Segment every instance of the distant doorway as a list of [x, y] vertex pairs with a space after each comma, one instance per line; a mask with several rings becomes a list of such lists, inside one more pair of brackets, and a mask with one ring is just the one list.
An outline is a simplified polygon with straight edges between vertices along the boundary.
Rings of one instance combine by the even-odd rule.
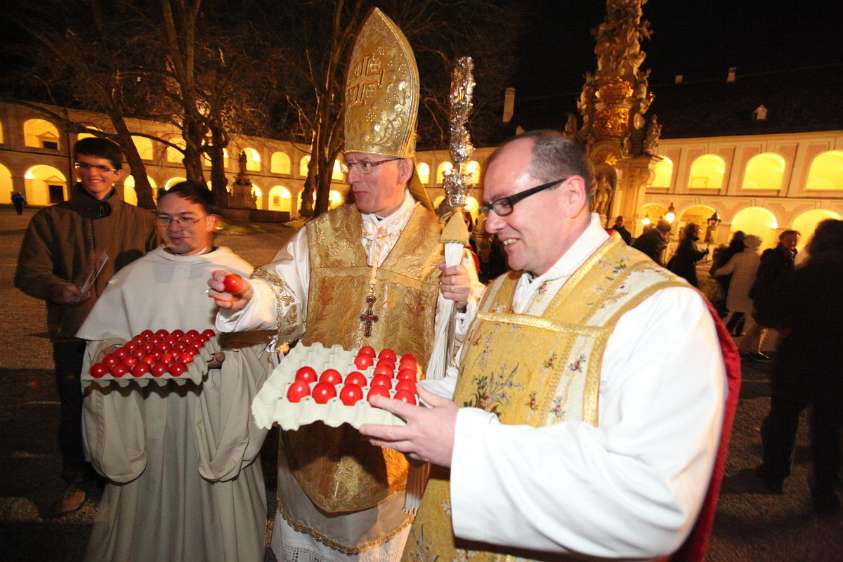
[[63, 185], [55, 185], [52, 184], [48, 185], [49, 193], [49, 202], [52, 204], [60, 203], [64, 201], [63, 193], [64, 187]]

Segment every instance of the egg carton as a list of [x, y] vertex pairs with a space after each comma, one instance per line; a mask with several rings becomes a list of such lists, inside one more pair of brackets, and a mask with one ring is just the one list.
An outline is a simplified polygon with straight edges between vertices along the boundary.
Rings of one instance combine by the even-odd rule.
[[84, 369], [80, 379], [84, 388], [93, 385], [104, 388], [114, 385], [121, 388], [125, 388], [131, 385], [143, 387], [153, 384], [162, 387], [169, 384], [174, 384], [178, 386], [183, 386], [189, 383], [196, 385], [201, 385], [206, 377], [209, 369], [208, 364], [213, 358], [215, 353], [221, 351], [217, 338], [213, 336], [205, 341], [194, 355], [191, 361], [184, 364], [186, 371], [179, 375], [174, 375], [169, 371], [157, 376], [148, 371], [140, 376], [136, 376], [130, 371], [119, 377], [109, 373], [99, 377], [92, 376], [89, 368]]
[[[288, 388], [295, 380], [296, 373], [302, 366], [310, 366], [319, 374], [328, 369], [337, 369], [344, 380], [347, 374], [353, 371], [361, 372], [367, 380], [367, 388], [373, 376], [376, 365], [372, 365], [365, 369], [359, 369], [354, 361], [358, 351], [349, 351], [338, 345], [327, 347], [317, 342], [308, 347], [300, 343], [293, 347], [264, 383], [252, 403], [252, 411], [256, 426], [268, 429], [276, 422], [283, 430], [293, 430], [319, 421], [334, 428], [346, 423], [358, 429], [364, 424], [405, 425], [404, 420], [385, 410], [371, 406], [367, 399], [365, 390], [363, 399], [352, 405], [343, 404], [338, 395], [323, 404], [317, 403], [312, 396], [305, 396], [297, 402], [291, 402], [287, 397]], [[417, 365], [416, 370], [417, 380], [421, 378], [421, 371]]]

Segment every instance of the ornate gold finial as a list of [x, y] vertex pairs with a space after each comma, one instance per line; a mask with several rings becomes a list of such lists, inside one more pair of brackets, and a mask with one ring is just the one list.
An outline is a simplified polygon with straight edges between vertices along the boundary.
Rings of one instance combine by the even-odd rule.
[[453, 71], [449, 98], [450, 102], [449, 124], [450, 136], [450, 154], [453, 165], [452, 170], [445, 176], [444, 189], [451, 209], [461, 208], [465, 206], [466, 179], [471, 175], [462, 171], [463, 164], [469, 160], [474, 150], [467, 127], [468, 120], [473, 106], [473, 90], [475, 83], [473, 76], [473, 61], [471, 57], [459, 57]]
[[644, 116], [653, 100], [653, 94], [648, 91], [649, 70], [639, 70], [646, 54], [641, 50], [641, 41], [649, 38], [651, 34], [649, 22], [643, 19], [642, 7], [646, 0], [607, 0], [607, 14], [605, 19], [593, 32], [596, 42], [594, 51], [597, 59], [597, 67], [595, 73], [587, 73], [578, 106], [584, 124], [578, 135], [590, 146], [609, 141], [617, 144], [616, 157], [622, 158], [643, 154], [644, 125], [646, 121]]
[[346, 85], [345, 132], [345, 152], [363, 152], [395, 157], [410, 158], [415, 156], [416, 127], [419, 98], [419, 77], [414, 55], [406, 38], [394, 22], [375, 7], [364, 23], [353, 47]]

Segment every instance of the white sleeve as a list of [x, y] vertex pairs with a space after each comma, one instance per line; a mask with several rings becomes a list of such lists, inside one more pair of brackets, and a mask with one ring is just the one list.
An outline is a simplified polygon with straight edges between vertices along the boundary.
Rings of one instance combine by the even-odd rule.
[[309, 285], [309, 254], [306, 228], [301, 228], [276, 256], [274, 261], [258, 269], [268, 274], [269, 278], [260, 276], [259, 272], [249, 280], [253, 289], [253, 297], [245, 308], [239, 311], [221, 310], [217, 313], [216, 328], [221, 332], [233, 332], [264, 329], [277, 329], [280, 323], [287, 323], [286, 329], [291, 330], [297, 328], [301, 331], [307, 312], [307, 296]]
[[725, 397], [725, 370], [713, 321], [702, 299], [690, 288], [671, 288], [656, 293], [621, 318], [607, 344], [602, 367], [598, 428], [582, 422], [566, 422], [542, 428], [501, 424], [494, 415], [477, 409], [461, 409], [458, 415], [451, 472], [452, 516], [455, 534], [461, 538], [521, 548], [615, 558], [651, 558], [668, 554], [680, 546], [690, 531], [706, 493], [719, 441]]

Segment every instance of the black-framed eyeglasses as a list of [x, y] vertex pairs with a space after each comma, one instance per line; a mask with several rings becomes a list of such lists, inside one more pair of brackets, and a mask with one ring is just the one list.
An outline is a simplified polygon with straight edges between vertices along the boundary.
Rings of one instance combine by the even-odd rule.
[[569, 176], [542, 184], [512, 195], [500, 198], [480, 207], [479, 212], [487, 216], [492, 210], [499, 216], [503, 217], [511, 214], [516, 203], [532, 195], [555, 186], [567, 180], [571, 177]]
[[174, 223], [178, 226], [191, 226], [197, 223], [201, 220], [201, 217], [197, 218], [193, 215], [185, 214], [187, 215], [170, 215], [161, 213], [155, 215], [155, 219], [158, 224], [162, 226], [168, 226], [172, 223]]
[[374, 169], [379, 166], [386, 163], [403, 159], [398, 157], [376, 161], [361, 160], [359, 161], [347, 161], [341, 165], [342, 171], [347, 175], [354, 169], [364, 175], [371, 174]]
[[81, 171], [87, 171], [92, 169], [104, 173], [117, 172], [118, 170], [104, 165], [92, 164], [85, 163], [81, 162], [74, 162], [74, 169]]

